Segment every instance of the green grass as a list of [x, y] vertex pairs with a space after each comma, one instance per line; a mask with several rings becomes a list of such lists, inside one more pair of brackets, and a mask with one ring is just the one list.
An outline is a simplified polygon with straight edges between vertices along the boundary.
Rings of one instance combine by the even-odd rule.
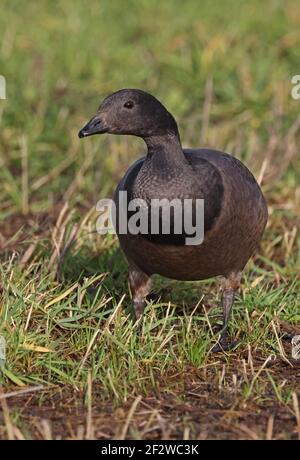
[[[4, 0], [0, 20], [0, 72], [7, 80], [7, 101], [0, 100], [0, 241], [1, 250], [0, 281], [0, 334], [7, 340], [7, 358], [0, 373], [1, 388], [5, 393], [30, 389], [32, 393], [0, 400], [3, 414], [0, 418], [0, 438], [34, 438], [56, 436], [66, 437], [191, 438], [265, 437], [294, 438], [300, 435], [297, 413], [299, 389], [299, 368], [289, 366], [290, 344], [281, 339], [285, 332], [300, 332], [300, 244], [299, 223], [300, 209], [299, 102], [291, 98], [291, 77], [300, 73], [300, 16], [297, 1], [230, 1], [218, 2], [138, 0], [89, 1], [67, 0], [32, 2]], [[210, 353], [215, 340], [211, 328], [221, 320], [218, 304], [218, 280], [194, 283], [182, 283], [156, 278], [154, 287], [159, 299], [148, 304], [144, 320], [142, 337], [138, 338], [129, 316], [130, 306], [125, 262], [115, 237], [98, 235], [95, 231], [97, 201], [112, 194], [117, 183], [131, 163], [146, 150], [141, 141], [130, 137], [101, 136], [79, 141], [76, 133], [93, 114], [103, 97], [122, 87], [136, 87], [149, 91], [160, 99], [178, 120], [183, 144], [189, 147], [208, 146], [228, 151], [243, 160], [260, 180], [269, 205], [270, 218], [259, 253], [249, 264], [244, 274], [243, 289], [236, 303], [230, 326], [230, 333], [241, 338], [240, 347], [224, 356]], [[59, 279], [56, 275], [59, 256], [76, 232], [76, 240], [64, 257]], [[62, 397], [54, 416], [51, 411], [51, 398]], [[70, 416], [68, 424], [55, 425], [57, 417], [64, 421], [66, 411]], [[37, 411], [47, 423], [36, 424], [34, 417]], [[136, 409], [126, 429], [126, 421], [131, 407]], [[82, 419], [72, 420], [80, 404]], [[90, 410], [94, 411], [92, 433], [90, 428]], [[272, 355], [277, 357], [271, 364], [266, 360]], [[71, 403], [68, 398], [73, 390], [75, 395]], [[87, 426], [82, 435], [80, 425]]]

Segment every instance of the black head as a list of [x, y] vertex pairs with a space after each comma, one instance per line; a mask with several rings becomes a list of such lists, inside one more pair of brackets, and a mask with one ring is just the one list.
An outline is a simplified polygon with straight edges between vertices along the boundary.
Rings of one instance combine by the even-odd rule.
[[133, 135], [145, 138], [164, 135], [169, 133], [178, 135], [178, 131], [176, 123], [173, 117], [157, 99], [148, 93], [135, 89], [122, 89], [112, 94], [105, 99], [100, 106], [95, 116], [79, 131], [79, 138], [103, 133], [120, 134], [126, 134]]

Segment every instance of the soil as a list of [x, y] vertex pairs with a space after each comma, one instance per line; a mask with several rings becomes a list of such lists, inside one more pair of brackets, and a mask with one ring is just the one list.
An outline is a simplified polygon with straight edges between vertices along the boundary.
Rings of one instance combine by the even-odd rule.
[[[213, 367], [203, 369], [189, 368], [180, 374], [157, 375], [158, 385], [162, 391], [152, 392], [141, 398], [131, 419], [125, 434], [125, 439], [132, 439], [133, 436], [144, 439], [244, 439], [297, 439], [300, 433], [297, 429], [297, 422], [291, 405], [286, 405], [275, 398], [271, 386], [268, 386], [264, 395], [247, 399], [243, 397], [238, 383], [234, 386], [230, 379], [226, 385], [218, 385], [219, 377]], [[18, 412], [19, 427], [29, 438], [42, 439], [49, 436], [53, 439], [80, 439], [84, 438], [103, 439], [121, 439], [124, 435], [124, 426], [137, 395], [132, 395], [130, 400], [120, 403], [114, 400], [104, 402], [101, 396], [101, 386], [94, 381], [92, 388], [92, 404], [90, 410], [86, 402], [86, 393], [70, 387], [54, 387], [28, 394], [6, 398], [11, 420]], [[289, 388], [299, 389], [300, 365], [292, 367], [284, 361], [276, 360], [269, 367], [275, 381], [286, 381]], [[239, 376], [236, 369], [240, 369], [241, 355], [237, 362], [231, 359], [230, 368], [239, 382]], [[0, 412], [0, 439], [5, 439], [8, 435]], [[255, 370], [260, 368], [265, 360], [258, 356], [254, 360]], [[6, 387], [6, 392], [20, 389]], [[47, 436], [44, 429], [45, 420], [48, 427]], [[167, 382], [169, 391], [164, 390]]]

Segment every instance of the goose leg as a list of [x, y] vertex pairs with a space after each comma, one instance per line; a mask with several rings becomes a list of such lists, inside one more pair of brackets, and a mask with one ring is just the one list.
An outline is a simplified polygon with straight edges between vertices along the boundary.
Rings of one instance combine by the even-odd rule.
[[[146, 297], [149, 293], [151, 288], [151, 278], [137, 267], [134, 265], [129, 265], [129, 282], [133, 300], [133, 320], [138, 321], [143, 315], [144, 310], [146, 303]], [[140, 321], [140, 328], [142, 323]]]
[[227, 333], [229, 320], [236, 293], [240, 287], [241, 276], [240, 272], [234, 272], [224, 279], [222, 286], [222, 300], [221, 300], [223, 311], [223, 326], [220, 332], [221, 334], [217, 344], [214, 346], [212, 351], [216, 352], [229, 350], [233, 348], [237, 345], [238, 341], [234, 341], [232, 342], [228, 341], [228, 335]]

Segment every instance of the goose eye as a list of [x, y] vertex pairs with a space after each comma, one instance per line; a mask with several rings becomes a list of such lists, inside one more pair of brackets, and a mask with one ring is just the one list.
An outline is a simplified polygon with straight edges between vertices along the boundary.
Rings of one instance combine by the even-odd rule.
[[127, 101], [124, 105], [125, 108], [129, 109], [133, 108], [134, 105], [133, 101]]

